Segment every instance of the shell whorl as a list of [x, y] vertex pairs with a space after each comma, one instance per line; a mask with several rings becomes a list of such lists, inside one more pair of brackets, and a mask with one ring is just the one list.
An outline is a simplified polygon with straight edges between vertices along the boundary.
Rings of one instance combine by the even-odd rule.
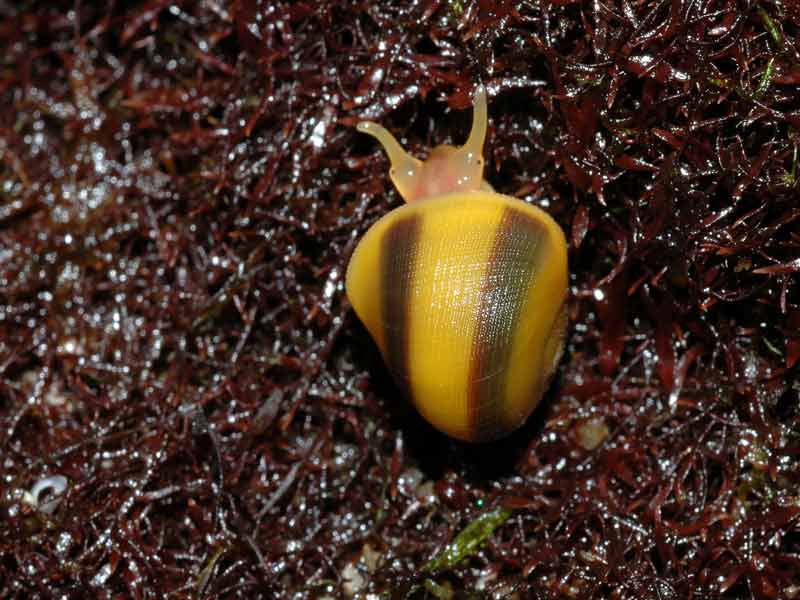
[[473, 441], [492, 440], [518, 427], [532, 411], [541, 396], [560, 352], [563, 332], [562, 308], [566, 286], [566, 245], [560, 228], [545, 213], [513, 198], [485, 192], [453, 194], [396, 209], [377, 222], [363, 238], [352, 258], [347, 277], [348, 294], [356, 311], [376, 341], [395, 379], [423, 416], [436, 427], [457, 438]]

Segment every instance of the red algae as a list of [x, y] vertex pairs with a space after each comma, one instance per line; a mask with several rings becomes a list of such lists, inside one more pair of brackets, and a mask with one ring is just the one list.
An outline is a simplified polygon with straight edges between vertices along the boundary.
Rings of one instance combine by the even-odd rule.
[[[0, 284], [0, 598], [341, 598], [800, 598], [800, 293], [800, 12], [794, 3], [505, 1], [172, 3], [0, 3]], [[497, 190], [545, 208], [570, 234], [569, 343], [552, 388], [529, 422], [507, 440], [470, 447], [437, 435], [404, 405], [344, 295], [343, 276], [352, 248], [369, 225], [399, 203], [379, 148], [352, 127], [363, 118], [379, 120], [420, 157], [437, 143], [462, 140], [469, 126], [471, 94], [483, 82], [491, 96], [486, 176]]]

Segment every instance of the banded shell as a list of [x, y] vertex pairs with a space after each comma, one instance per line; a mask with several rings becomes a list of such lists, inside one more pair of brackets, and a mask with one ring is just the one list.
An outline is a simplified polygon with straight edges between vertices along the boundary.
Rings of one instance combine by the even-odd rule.
[[548, 214], [519, 200], [492, 192], [471, 190], [433, 197], [395, 209], [375, 223], [362, 238], [350, 261], [346, 278], [346, 291], [355, 310], [377, 344], [398, 385], [426, 420], [452, 437], [470, 441], [484, 441], [501, 437], [520, 426], [539, 402], [562, 353], [566, 319], [564, 304], [567, 287], [567, 257], [564, 233]]

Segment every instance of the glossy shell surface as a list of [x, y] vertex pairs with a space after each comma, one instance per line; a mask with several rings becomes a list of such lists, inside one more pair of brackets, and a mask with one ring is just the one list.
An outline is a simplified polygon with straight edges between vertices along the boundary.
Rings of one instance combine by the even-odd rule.
[[487, 191], [454, 192], [397, 208], [376, 222], [363, 237], [350, 260], [346, 280], [347, 293], [356, 312], [376, 342], [392, 374], [407, 397], [430, 423], [450, 436], [469, 441], [484, 441], [501, 437], [520, 426], [538, 403], [561, 355], [566, 322], [564, 304], [567, 287], [567, 258], [564, 234], [555, 221], [544, 212], [517, 199]]

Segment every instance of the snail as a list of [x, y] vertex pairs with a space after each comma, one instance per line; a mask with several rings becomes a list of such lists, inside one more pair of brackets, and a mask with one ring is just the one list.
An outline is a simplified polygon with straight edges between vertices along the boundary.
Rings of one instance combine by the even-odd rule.
[[345, 287], [350, 302], [379, 349], [396, 382], [421, 415], [436, 428], [454, 438], [473, 442], [495, 440], [520, 427], [538, 404], [562, 355], [566, 327], [567, 253], [564, 232], [549, 214], [516, 198], [496, 193], [484, 179], [482, 149], [487, 128], [487, 99], [482, 85], [475, 92], [472, 129], [464, 147], [436, 146], [424, 163], [409, 155], [386, 129], [373, 122], [359, 122], [357, 129], [376, 138], [386, 150], [391, 164], [390, 177], [406, 204], [384, 215], [368, 229], [354, 250], [347, 269]]

